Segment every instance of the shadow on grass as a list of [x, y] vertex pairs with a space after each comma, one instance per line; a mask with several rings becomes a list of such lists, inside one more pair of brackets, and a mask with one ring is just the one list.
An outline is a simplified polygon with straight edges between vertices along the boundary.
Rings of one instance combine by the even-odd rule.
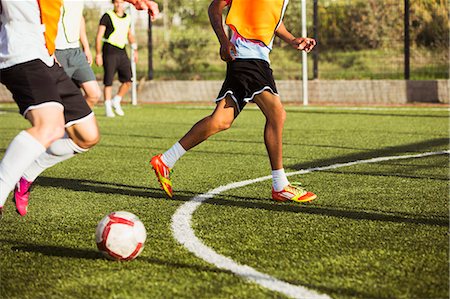
[[[219, 196], [209, 200], [205, 203], [216, 205], [233, 206], [243, 208], [258, 209], [282, 212], [289, 212], [303, 214], [326, 216], [356, 220], [363, 220], [387, 222], [402, 223], [419, 224], [448, 227], [449, 225], [449, 218], [442, 216], [435, 216], [432, 218], [427, 218], [412, 214], [397, 212], [387, 213], [387, 212], [367, 210], [355, 210], [333, 207], [320, 206], [311, 204], [298, 204], [294, 203], [290, 204], [282, 204], [267, 202], [251, 202], [239, 200], [239, 201]], [[251, 198], [247, 198], [247, 200], [251, 200]]]
[[[380, 211], [352, 210], [330, 207], [325, 207], [309, 204], [286, 203], [284, 204], [276, 203], [270, 200], [262, 201], [254, 198], [250, 198], [234, 196], [220, 196], [220, 195], [206, 201], [205, 203], [215, 205], [264, 210], [328, 216], [358, 220], [364, 220], [403, 223], [422, 224], [440, 226], [449, 226], [449, 220], [445, 217], [427, 218], [412, 214], [392, 213], [388, 213]], [[34, 185], [41, 186], [61, 187], [68, 190], [110, 194], [118, 194], [136, 197], [146, 197], [156, 199], [167, 199], [164, 192], [158, 189], [120, 184], [86, 180], [44, 177], [40, 177]], [[176, 194], [173, 201], [185, 202], [190, 200], [198, 194], [193, 192], [179, 190]]]
[[329, 158], [328, 159], [314, 160], [310, 162], [300, 163], [292, 165], [287, 166], [284, 168], [288, 168], [298, 170], [331, 165], [333, 164], [350, 162], [369, 159], [378, 157], [402, 155], [402, 154], [423, 152], [424, 151], [436, 150], [436, 147], [446, 146], [447, 150], [449, 147], [449, 138], [437, 138], [420, 142], [396, 146], [382, 148], [365, 152], [355, 153]]
[[[66, 247], [62, 246], [33, 244], [14, 240], [10, 240], [0, 239], [0, 243], [7, 243], [12, 245], [11, 250], [16, 251], [42, 254], [46, 256], [91, 260], [104, 260], [113, 263], [114, 261], [109, 260], [102, 255], [98, 250]], [[188, 269], [192, 269], [203, 272], [209, 272], [234, 274], [230, 271], [217, 268], [200, 265], [194, 265], [164, 260], [157, 258], [145, 256], [139, 256], [135, 261], [148, 263], [156, 265], [179, 269], [185, 268]]]

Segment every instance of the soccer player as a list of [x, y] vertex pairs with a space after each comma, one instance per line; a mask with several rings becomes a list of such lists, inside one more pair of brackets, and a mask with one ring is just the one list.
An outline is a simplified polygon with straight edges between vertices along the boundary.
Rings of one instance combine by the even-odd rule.
[[[131, 32], [131, 20], [129, 15], [125, 13], [123, 5], [124, 0], [111, 0], [114, 5], [114, 9], [106, 12], [101, 18], [96, 38], [96, 64], [104, 67], [104, 102], [107, 117], [115, 117], [114, 111], [118, 116], [123, 116], [124, 112], [120, 103], [123, 96], [127, 93], [131, 86], [132, 75], [130, 58], [129, 60], [125, 47], [129, 41], [134, 53], [134, 59], [136, 62], [138, 58], [137, 46], [134, 35]], [[112, 93], [112, 83], [116, 72], [118, 72], [118, 77], [121, 84], [117, 94], [111, 101]]]
[[[317, 43], [313, 38], [299, 38], [292, 35], [286, 28], [282, 20], [288, 1], [284, 0], [261, 1], [251, 0], [213, 0], [210, 5], [208, 10], [210, 21], [220, 43], [220, 58], [227, 62], [226, 78], [216, 100], [217, 105], [213, 113], [198, 122], [176, 143], [169, 150], [152, 158], [150, 162], [162, 188], [169, 197], [173, 196], [171, 177], [171, 171], [178, 159], [189, 150], [205, 140], [212, 135], [229, 128], [237, 116], [248, 102], [256, 103], [266, 118], [264, 139], [272, 170], [272, 200], [284, 202], [290, 200], [298, 202], [309, 202], [316, 198], [315, 194], [289, 182], [283, 168], [282, 157], [282, 132], [286, 115], [278, 94], [270, 66], [269, 56], [275, 35], [296, 49], [310, 52]], [[225, 22], [232, 30], [231, 41], [226, 35], [223, 27], [222, 12], [229, 5], [229, 11]]]
[[[64, 70], [73, 81], [84, 90], [85, 96], [85, 100], [92, 109], [98, 101], [101, 95], [101, 91], [94, 74], [90, 66], [92, 63], [92, 54], [90, 49], [85, 27], [85, 20], [83, 16], [84, 0], [65, 0], [62, 8], [61, 17], [58, 26], [58, 33], [56, 39], [56, 48], [55, 55], [59, 63], [63, 66]], [[82, 46], [83, 50], [80, 49], [80, 41]]]
[[[20, 1], [10, 0], [1, 0], [0, 5], [0, 82], [10, 90], [21, 114], [31, 123], [31, 128], [22, 131], [11, 141], [0, 163], [0, 217], [8, 196], [16, 185], [14, 196], [17, 211], [21, 216], [26, 215], [31, 184], [42, 171], [79, 153], [85, 152], [99, 141], [100, 135], [95, 117], [78, 88], [54, 59], [55, 41], [61, 9], [62, 0], [24, 0]], [[148, 0], [129, 0], [139, 9], [147, 9], [154, 18], [158, 12], [157, 4]]]

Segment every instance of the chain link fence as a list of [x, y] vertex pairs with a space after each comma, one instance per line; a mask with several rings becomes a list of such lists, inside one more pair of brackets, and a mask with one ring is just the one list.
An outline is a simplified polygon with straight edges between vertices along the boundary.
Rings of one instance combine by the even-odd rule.
[[[307, 0], [308, 36], [317, 36], [319, 46], [308, 56], [309, 79], [403, 79], [405, 66], [404, 48], [405, 40], [404, 27], [405, 1], [390, 0]], [[152, 62], [154, 78], [160, 80], [200, 80], [223, 79], [225, 75], [225, 64], [218, 58], [219, 44], [209, 23], [207, 11], [210, 0], [165, 0], [158, 2], [164, 16], [152, 24]], [[416, 80], [449, 79], [449, 6], [446, 0], [409, 0], [410, 64], [410, 79]], [[276, 79], [301, 79], [301, 54], [276, 38], [271, 56], [272, 66]], [[149, 74], [148, 37], [148, 23], [145, 15], [139, 14], [136, 24], [136, 34], [140, 45], [138, 69], [138, 78], [144, 78]], [[300, 36], [301, 0], [290, 0], [284, 20], [286, 27], [295, 35]], [[101, 11], [96, 7], [86, 8], [85, 15], [88, 24], [90, 41], [94, 41], [96, 29]], [[96, 73], [102, 74], [102, 69], [95, 68]]]

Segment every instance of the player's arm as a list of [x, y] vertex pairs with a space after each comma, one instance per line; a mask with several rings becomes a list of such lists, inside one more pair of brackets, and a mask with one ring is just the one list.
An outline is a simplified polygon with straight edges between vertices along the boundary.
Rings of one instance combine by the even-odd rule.
[[103, 65], [102, 50], [102, 40], [106, 30], [106, 26], [102, 25], [99, 25], [96, 37], [96, 63], [98, 66], [102, 66]]
[[148, 10], [149, 15], [151, 16], [151, 20], [154, 21], [159, 14], [159, 10], [158, 5], [156, 2], [149, 0], [124, 0], [134, 5], [138, 10]]
[[83, 48], [83, 50], [86, 56], [87, 60], [90, 65], [92, 64], [92, 54], [90, 50], [89, 44], [86, 32], [85, 20], [83, 16], [81, 17], [80, 36], [80, 41]]
[[135, 37], [132, 33], [130, 28], [128, 32], [128, 40], [131, 46], [133, 57], [135, 62], [137, 62], [138, 58], [137, 44], [136, 41]]
[[287, 43], [291, 45], [296, 49], [299, 50], [303, 50], [308, 53], [313, 49], [316, 44], [316, 41], [312, 38], [307, 38], [309, 37], [304, 38], [300, 37], [298, 38], [291, 34], [286, 28], [283, 22], [282, 21], [280, 25], [277, 29], [275, 33], [277, 36]]
[[236, 50], [235, 46], [230, 42], [227, 36], [223, 27], [222, 13], [225, 6], [227, 6], [228, 1], [224, 0], [213, 0], [210, 5], [208, 9], [208, 13], [211, 25], [219, 41], [220, 45], [220, 56], [222, 60], [226, 61], [230, 61], [235, 60], [235, 56]]

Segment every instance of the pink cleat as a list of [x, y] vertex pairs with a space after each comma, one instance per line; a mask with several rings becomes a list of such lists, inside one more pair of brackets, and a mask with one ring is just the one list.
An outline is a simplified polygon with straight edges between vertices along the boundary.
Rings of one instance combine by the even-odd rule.
[[21, 216], [25, 216], [27, 212], [28, 202], [29, 204], [29, 198], [31, 186], [33, 182], [28, 181], [24, 178], [22, 177], [16, 185], [16, 187], [14, 191], [14, 201], [16, 206], [16, 210]]

